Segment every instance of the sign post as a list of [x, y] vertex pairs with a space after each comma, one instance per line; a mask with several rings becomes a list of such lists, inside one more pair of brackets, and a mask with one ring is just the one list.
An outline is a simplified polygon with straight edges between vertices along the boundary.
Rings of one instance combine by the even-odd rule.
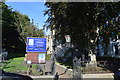
[[46, 38], [40, 38], [28, 37], [27, 39], [26, 50], [27, 54], [27, 58], [26, 59], [28, 64], [34, 64], [41, 63], [45, 63], [45, 59], [46, 49]]
[[30, 68], [32, 68], [32, 64], [42, 64], [38, 66], [42, 66], [41, 65], [46, 63], [45, 59], [46, 51], [46, 38], [40, 38], [28, 37], [27, 40], [26, 46], [26, 50], [27, 54], [25, 59], [28, 65], [28, 74], [30, 72]]
[[46, 38], [34, 38], [28, 37], [27, 40], [26, 52], [46, 52]]

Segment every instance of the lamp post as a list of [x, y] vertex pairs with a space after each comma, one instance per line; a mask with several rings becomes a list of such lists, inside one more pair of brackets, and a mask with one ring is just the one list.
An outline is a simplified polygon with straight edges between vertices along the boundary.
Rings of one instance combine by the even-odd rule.
[[[73, 53], [73, 77], [74, 79], [78, 78], [76, 79], [81, 79], [81, 73], [80, 69], [81, 63], [81, 59], [78, 59], [76, 55]], [[73, 45], [71, 43], [71, 36], [69, 35], [65, 35], [66, 43], [66, 47], [71, 48], [73, 48]], [[75, 50], [78, 52], [78, 49]]]

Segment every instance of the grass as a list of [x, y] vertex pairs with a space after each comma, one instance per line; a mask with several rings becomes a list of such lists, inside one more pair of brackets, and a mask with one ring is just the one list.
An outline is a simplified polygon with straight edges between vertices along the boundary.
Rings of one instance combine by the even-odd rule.
[[[24, 63], [24, 59], [25, 57], [24, 53], [9, 53], [8, 56], [8, 60], [1, 63], [1, 64], [0, 68], [4, 70], [4, 71], [13, 72], [19, 73], [20, 72], [27, 72], [28, 69], [27, 64]], [[34, 64], [33, 66], [35, 66]]]
[[72, 69], [72, 66], [71, 65], [67, 65], [63, 63], [59, 62], [55, 62], [66, 67], [67, 68]]
[[27, 71], [27, 65], [24, 64], [24, 57], [20, 57], [16, 58], [10, 59], [7, 61], [3, 62], [1, 67], [4, 71], [13, 72], [26, 71]]
[[[8, 60], [1, 63], [0, 64], [1, 64], [0, 68], [4, 70], [4, 71], [11, 72], [19, 73], [26, 74], [28, 69], [27, 64], [24, 63], [24, 61], [25, 55], [22, 53], [9, 53], [8, 56]], [[32, 72], [32, 75], [38, 75], [41, 73], [37, 71], [37, 65], [36, 64], [32, 64], [32, 70], [31, 68]], [[47, 54], [46, 56], [46, 60], [49, 60], [51, 56], [52, 55]]]

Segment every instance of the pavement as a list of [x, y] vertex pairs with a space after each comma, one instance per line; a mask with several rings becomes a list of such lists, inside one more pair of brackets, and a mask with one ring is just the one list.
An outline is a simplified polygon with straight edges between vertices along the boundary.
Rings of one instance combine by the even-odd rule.
[[29, 76], [34, 80], [53, 80], [54, 76], [50, 75], [45, 75], [41, 76]]
[[114, 78], [114, 73], [104, 73], [100, 74], [84, 74], [83, 73], [82, 78]]
[[114, 73], [106, 73], [102, 74], [83, 74], [82, 76], [82, 80], [114, 80]]
[[[82, 79], [76, 79], [79, 80], [114, 80], [114, 73], [106, 73], [102, 74], [84, 74], [82, 75]], [[54, 80], [54, 76], [50, 75], [46, 75], [42, 76], [29, 76], [34, 79], [32, 80]], [[68, 77], [66, 79], [64, 77], [60, 77], [61, 79], [59, 80], [63, 79], [64, 80], [64, 78], [66, 80]], [[64, 76], [65, 76], [65, 75], [64, 74]], [[71, 79], [71, 78], [70, 77], [70, 79]]]
[[45, 75], [43, 76], [29, 76], [32, 78], [53, 78], [54, 76]]

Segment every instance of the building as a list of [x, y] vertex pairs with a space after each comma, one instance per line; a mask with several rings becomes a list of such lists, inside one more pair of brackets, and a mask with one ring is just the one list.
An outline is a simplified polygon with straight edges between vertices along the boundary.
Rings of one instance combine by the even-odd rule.
[[51, 30], [50, 34], [44, 38], [46, 38], [47, 45], [46, 49], [47, 47], [47, 54], [52, 54], [54, 49], [53, 50], [54, 43], [55, 39], [54, 41], [55, 30]]
[[116, 57], [120, 57], [120, 37], [117, 37], [117, 40], [115, 40], [111, 38], [110, 39], [108, 47], [108, 50], [107, 55], [105, 55], [104, 50], [102, 43], [102, 37], [99, 38], [100, 42], [99, 40], [99, 45], [97, 47], [98, 51], [97, 52], [99, 56], [109, 56]]

